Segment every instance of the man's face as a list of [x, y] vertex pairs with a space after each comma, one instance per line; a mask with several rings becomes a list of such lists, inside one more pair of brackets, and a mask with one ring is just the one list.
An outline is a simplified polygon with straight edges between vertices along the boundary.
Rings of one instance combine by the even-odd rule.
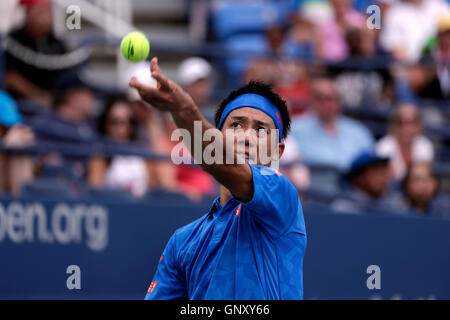
[[238, 150], [238, 153], [245, 157], [250, 163], [260, 165], [270, 166], [270, 160], [275, 160], [280, 157], [284, 150], [284, 143], [278, 143], [278, 136], [276, 133], [276, 127], [271, 117], [260, 110], [248, 107], [244, 107], [235, 110], [230, 113], [225, 120], [222, 128], [222, 132], [225, 136], [226, 142], [230, 139], [234, 139], [234, 150]]
[[52, 28], [53, 21], [52, 14], [52, 8], [50, 2], [45, 2], [47, 3], [42, 3], [36, 4], [30, 7], [27, 11], [26, 24], [27, 22], [28, 30], [37, 38], [44, 37], [50, 33]]
[[386, 190], [388, 186], [390, 177], [390, 173], [388, 164], [375, 164], [377, 165], [372, 165], [367, 168], [354, 179], [356, 179], [356, 183], [360, 189], [361, 189], [371, 196], [371, 197], [378, 198], [382, 197]]
[[403, 144], [408, 144], [420, 133], [421, 129], [420, 121], [419, 116], [417, 109], [414, 105], [405, 104], [399, 108], [396, 119], [394, 121], [394, 130], [396, 138]]
[[319, 80], [314, 84], [313, 93], [313, 106], [316, 113], [320, 120], [324, 122], [328, 122], [334, 120], [340, 112], [341, 108], [335, 86], [333, 81], [322, 79], [324, 80]]
[[80, 89], [82, 90], [77, 90], [70, 93], [67, 102], [68, 107], [72, 108], [72, 110], [76, 110], [76, 116], [78, 121], [85, 121], [89, 119], [93, 114], [95, 106], [95, 98], [93, 94], [90, 90], [86, 89]]

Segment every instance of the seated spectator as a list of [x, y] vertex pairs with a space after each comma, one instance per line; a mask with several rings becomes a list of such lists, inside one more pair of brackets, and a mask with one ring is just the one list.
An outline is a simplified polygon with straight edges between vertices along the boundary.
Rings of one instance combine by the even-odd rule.
[[391, 166], [394, 176], [397, 180], [401, 180], [405, 176], [407, 167], [414, 162], [424, 163], [433, 161], [434, 157], [434, 148], [430, 140], [421, 134], [422, 129], [419, 111], [414, 104], [405, 103], [398, 106], [394, 112], [390, 122], [390, 129], [388, 135], [380, 139], [376, 145], [377, 154], [384, 157], [389, 157]]
[[[192, 200], [195, 201], [201, 200], [204, 196], [211, 196], [216, 192], [217, 187], [213, 178], [199, 167], [193, 165], [185, 164], [176, 165], [168, 161], [160, 161], [154, 163], [155, 181], [155, 185], [167, 190], [184, 194]], [[151, 130], [152, 147], [154, 151], [170, 156], [172, 155], [173, 148], [180, 142], [171, 140], [172, 134], [177, 128], [171, 116], [167, 113], [155, 113], [152, 117], [150, 126]], [[191, 155], [187, 148], [183, 143], [180, 153], [183, 159], [183, 163], [193, 163]]]
[[364, 150], [372, 148], [374, 142], [371, 133], [361, 124], [356, 121], [341, 115], [341, 105], [336, 90], [335, 83], [331, 78], [322, 76], [314, 80], [312, 86], [312, 109], [310, 113], [306, 115], [294, 118], [291, 127], [292, 136], [296, 141], [305, 163], [333, 166], [341, 170], [346, 170], [354, 157]]
[[54, 108], [48, 112], [41, 115], [32, 120], [32, 126], [40, 140], [61, 141], [84, 142], [91, 142], [96, 136], [91, 124], [91, 120], [94, 113], [96, 100], [94, 94], [89, 87], [80, 84], [76, 86], [63, 89], [54, 94], [55, 98]]
[[348, 31], [346, 36], [349, 48], [350, 56], [339, 63], [330, 64], [327, 69], [329, 73], [336, 74], [336, 82], [342, 102], [348, 108], [372, 108], [390, 104], [394, 97], [394, 82], [389, 70], [389, 66], [391, 61], [390, 56], [378, 44], [378, 31], [375, 29], [369, 29], [365, 26], [361, 28], [355, 28]]
[[378, 156], [373, 152], [368, 151], [364, 151], [354, 159], [350, 168], [346, 174], [346, 179], [350, 184], [350, 189], [345, 196], [332, 202], [332, 209], [340, 212], [351, 213], [366, 213], [372, 210], [380, 211], [382, 207], [383, 199], [388, 188], [390, 179], [389, 164], [388, 158], [382, 158]]
[[[114, 189], [120, 189], [128, 192], [137, 197], [145, 195], [151, 183], [151, 163], [139, 157], [135, 156], [116, 155], [111, 158], [106, 158], [102, 156], [94, 156], [89, 160], [88, 167], [88, 181], [92, 187], [102, 187]], [[99, 134], [104, 138], [106, 142], [122, 145], [130, 144], [135, 136], [135, 125], [133, 119], [133, 115], [131, 106], [125, 98], [111, 98], [107, 103], [99, 119], [98, 128]]]
[[[0, 91], [0, 146], [5, 147], [27, 147], [34, 143], [34, 135], [30, 128], [20, 123], [21, 117], [17, 110], [15, 103], [7, 93]], [[16, 195], [19, 193], [21, 185], [33, 179], [33, 163], [31, 157], [26, 154], [8, 152], [4, 152], [0, 148], [0, 193], [6, 193]]]
[[345, 37], [349, 29], [354, 28], [359, 28], [364, 26], [366, 20], [364, 16], [353, 8], [350, 0], [331, 0], [330, 3], [332, 7], [332, 14], [329, 19], [321, 20], [318, 23], [318, 30], [320, 37], [320, 41], [318, 51], [320, 57], [327, 61], [340, 61], [349, 56], [349, 49]]
[[420, 98], [439, 100], [450, 100], [450, 13], [440, 18], [436, 43], [435, 47], [431, 46], [430, 52], [423, 56], [419, 64], [418, 64], [412, 68], [410, 78], [410, 85]]
[[213, 121], [215, 109], [211, 102], [211, 98], [213, 85], [212, 80], [212, 68], [208, 61], [202, 58], [196, 57], [191, 57], [184, 60], [179, 66], [177, 72], [177, 76], [178, 82], [188, 94], [192, 97], [194, 101], [208, 121]]
[[[62, 55], [67, 53], [65, 45], [52, 34], [52, 6], [50, 0], [21, 0], [21, 5], [25, 6], [26, 12], [25, 24], [21, 29], [13, 30], [5, 40], [6, 48], [5, 61], [6, 65], [5, 84], [8, 91], [17, 99], [28, 99], [45, 106], [50, 106], [52, 102], [51, 90], [56, 87], [57, 83], [63, 78], [68, 79], [72, 77], [76, 80], [76, 74], [73, 69], [78, 66], [78, 62], [64, 63], [59, 67], [53, 68], [56, 64], [55, 55]], [[51, 69], [48, 64], [52, 65]]]
[[[292, 114], [299, 114], [304, 112], [306, 103], [310, 96], [308, 80], [309, 81], [307, 69], [303, 63], [293, 58], [291, 51], [299, 52], [299, 43], [296, 43], [294, 49], [293, 39], [288, 38], [286, 27], [276, 24], [268, 27], [266, 31], [267, 49], [267, 54], [261, 57], [257, 57], [251, 60], [244, 71], [243, 82], [247, 83], [254, 80], [272, 85], [279, 94], [284, 97]], [[301, 41], [297, 39], [294, 41]]]
[[400, 210], [412, 212], [422, 216], [442, 216], [446, 213], [444, 208], [439, 208], [434, 200], [438, 192], [438, 180], [432, 169], [431, 165], [427, 163], [412, 163], [409, 167], [405, 177], [402, 183], [402, 189], [404, 198]]
[[381, 43], [385, 49], [393, 55], [398, 60], [409, 63], [416, 63], [420, 58], [423, 47], [430, 37], [435, 33], [439, 16], [449, 11], [449, 5], [443, 0], [405, 0], [394, 3], [388, 10], [383, 20], [383, 26], [381, 30]]

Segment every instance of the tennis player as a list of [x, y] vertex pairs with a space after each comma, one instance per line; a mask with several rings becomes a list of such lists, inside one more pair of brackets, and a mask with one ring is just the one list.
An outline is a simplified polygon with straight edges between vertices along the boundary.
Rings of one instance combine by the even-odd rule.
[[[147, 292], [145, 299], [181, 299], [206, 300], [221, 299], [226, 300], [303, 299], [303, 276], [302, 267], [306, 244], [306, 234], [303, 213], [297, 190], [283, 174], [267, 165], [258, 165], [258, 158], [253, 158], [248, 149], [260, 139], [265, 139], [275, 159], [283, 153], [285, 146], [284, 142], [290, 126], [290, 117], [285, 102], [266, 85], [253, 82], [231, 93], [220, 105], [216, 113], [217, 130], [202, 116], [192, 99], [180, 86], [163, 75], [158, 66], [157, 58], [151, 60], [151, 74], [158, 82], [157, 88], [149, 87], [132, 78], [129, 85], [138, 90], [142, 99], [158, 110], [170, 112], [178, 127], [187, 130], [194, 138], [194, 121], [201, 121], [202, 133], [209, 129], [228, 132], [253, 130], [265, 134], [245, 135], [245, 151], [243, 155], [237, 153], [238, 147], [233, 148], [234, 158], [245, 157], [245, 161], [236, 161], [231, 164], [211, 163], [201, 163], [201, 167], [220, 183], [220, 193], [207, 213], [200, 218], [176, 230], [168, 242], [159, 261], [158, 268]], [[228, 136], [223, 133], [223, 153], [229, 152]], [[277, 134], [276, 145], [271, 145], [271, 134]], [[233, 136], [235, 145], [242, 142]], [[206, 147], [209, 142], [202, 142], [202, 148]], [[187, 146], [192, 152], [192, 146]]]

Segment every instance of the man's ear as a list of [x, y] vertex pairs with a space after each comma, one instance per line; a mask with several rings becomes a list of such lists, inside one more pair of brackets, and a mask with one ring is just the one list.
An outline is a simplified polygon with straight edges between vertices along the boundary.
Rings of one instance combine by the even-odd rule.
[[273, 155], [272, 154], [272, 159], [273, 161], [277, 161], [281, 158], [283, 153], [285, 149], [285, 144], [284, 142], [280, 142], [279, 144], [278, 142], [278, 153], [277, 155], [275, 151]]

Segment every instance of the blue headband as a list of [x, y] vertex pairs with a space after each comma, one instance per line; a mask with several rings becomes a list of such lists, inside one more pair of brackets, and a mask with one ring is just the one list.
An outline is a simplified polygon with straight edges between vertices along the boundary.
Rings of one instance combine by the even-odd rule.
[[248, 93], [249, 94], [244, 94], [231, 101], [224, 109], [221, 116], [218, 127], [220, 129], [222, 126], [224, 121], [229, 114], [233, 111], [240, 108], [247, 107], [254, 108], [259, 110], [265, 113], [271, 117], [276, 127], [279, 131], [279, 143], [281, 140], [283, 129], [282, 120], [277, 107], [266, 98], [260, 95], [256, 94]]

